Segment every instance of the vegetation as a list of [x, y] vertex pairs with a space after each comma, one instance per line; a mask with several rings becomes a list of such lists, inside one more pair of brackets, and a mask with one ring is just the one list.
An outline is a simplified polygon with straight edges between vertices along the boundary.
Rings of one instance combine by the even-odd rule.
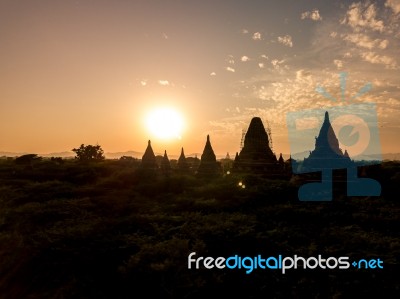
[[[363, 169], [367, 176], [380, 179], [383, 190], [382, 196], [374, 198], [349, 198], [345, 196], [345, 185], [335, 182], [335, 201], [321, 203], [297, 201], [297, 192], [301, 177], [289, 181], [268, 179], [250, 175], [227, 175], [211, 181], [173, 172], [168, 176], [152, 173], [145, 174], [138, 169], [139, 160], [128, 158], [117, 160], [106, 160], [102, 163], [79, 163], [75, 160], [36, 160], [30, 167], [7, 160], [0, 160], [0, 298], [135, 298], [143, 294], [150, 298], [203, 298], [207, 296], [217, 297], [268, 298], [342, 298], [375, 297], [396, 298], [399, 294], [399, 270], [400, 240], [399, 236], [400, 204], [397, 193], [400, 180], [400, 163], [389, 162], [377, 167]], [[379, 258], [384, 261], [385, 269], [365, 270], [295, 270], [283, 275], [278, 271], [259, 269], [248, 275], [242, 270], [187, 270], [187, 256], [193, 251], [202, 256], [265, 255], [339, 256], [348, 256], [352, 258]], [[239, 181], [247, 187], [239, 187]]]
[[76, 158], [80, 161], [88, 162], [89, 161], [100, 161], [105, 159], [104, 152], [100, 145], [87, 145], [81, 144], [81, 147], [72, 149], [72, 151], [76, 153]]

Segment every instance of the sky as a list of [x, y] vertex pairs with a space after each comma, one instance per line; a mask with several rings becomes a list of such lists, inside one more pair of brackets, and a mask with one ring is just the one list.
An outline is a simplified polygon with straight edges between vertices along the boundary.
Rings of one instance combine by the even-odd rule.
[[[371, 83], [372, 89], [356, 99], [352, 103], [376, 102], [381, 147], [383, 153], [400, 152], [400, 29], [400, 0], [370, 1], [257, 1], [167, 1], [89, 0], [73, 1], [51, 0], [0, 0], [0, 151], [42, 153], [69, 151], [81, 144], [100, 144], [105, 152], [144, 151], [150, 138], [155, 152], [176, 155], [182, 146], [188, 155], [202, 152], [208, 133], [216, 155], [233, 154], [239, 150], [243, 130], [247, 129], [252, 117], [259, 116], [271, 131], [273, 151], [277, 154], [290, 152], [286, 119], [287, 113], [344, 104], [366, 84]], [[179, 137], [163, 140], [153, 135], [146, 124], [146, 114], [161, 107], [169, 107], [182, 115], [184, 125]], [[345, 100], [338, 104], [315, 91], [320, 85], [335, 98], [341, 97], [339, 72], [347, 73]]]

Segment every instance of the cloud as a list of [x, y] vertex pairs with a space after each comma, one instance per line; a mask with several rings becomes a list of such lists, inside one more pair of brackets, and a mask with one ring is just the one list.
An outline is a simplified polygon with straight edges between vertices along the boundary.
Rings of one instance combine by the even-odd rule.
[[159, 80], [158, 83], [163, 86], [169, 86], [170, 84], [171, 83], [167, 80]]
[[393, 11], [396, 14], [400, 13], [400, 0], [387, 0], [385, 4], [386, 7], [390, 7]]
[[225, 61], [229, 63], [230, 64], [234, 64], [235, 63], [234, 58], [234, 56], [232, 55], [228, 55], [228, 56]]
[[216, 76], [216, 73], [215, 72], [211, 72], [210, 75], [211, 76]]
[[311, 11], [302, 12], [301, 17], [302, 20], [306, 19], [310, 19], [314, 21], [321, 21], [322, 19], [322, 18], [319, 13], [319, 10], [315, 9]]
[[243, 34], [247, 34], [250, 32], [246, 29], [242, 29], [241, 32]]
[[341, 60], [335, 59], [333, 62], [338, 69], [342, 68], [343, 66], [343, 61]]
[[230, 72], [235, 72], [235, 69], [231, 67], [226, 67], [225, 69]]
[[163, 37], [164, 39], [168, 39], [169, 38], [167, 34], [165, 33], [163, 33]]
[[386, 66], [384, 67], [391, 69], [395, 69], [397, 68], [396, 61], [392, 58], [388, 56], [384, 55], [378, 55], [377, 53], [370, 51], [368, 52], [361, 53], [361, 55], [362, 59], [373, 64], [381, 64]]
[[334, 31], [330, 33], [330, 37], [335, 38], [337, 36], [337, 32]]
[[352, 34], [345, 35], [343, 39], [347, 41], [349, 41], [355, 44], [360, 47], [369, 49], [373, 49], [373, 48], [378, 46], [382, 49], [386, 48], [387, 44], [387, 40], [386, 42], [382, 40], [378, 39], [373, 40], [368, 36], [364, 34], [360, 33], [350, 33]]
[[264, 68], [265, 67], [264, 63], [258, 63], [259, 68]]
[[250, 60], [251, 59], [247, 56], [245, 55], [241, 57], [241, 61], [244, 62], [246, 62]]
[[290, 47], [293, 47], [292, 37], [290, 35], [287, 35], [283, 36], [279, 36], [278, 38], [278, 42]]
[[264, 54], [263, 54], [259, 57], [266, 59], [268, 59], [268, 56]]
[[142, 86], [146, 86], [147, 84], [147, 80], [141, 80], [140, 83]]
[[382, 49], [386, 49], [389, 43], [389, 41], [387, 40], [382, 40], [379, 45], [379, 48]]
[[350, 5], [345, 17], [341, 23], [346, 24], [350, 26], [358, 32], [363, 28], [367, 28], [371, 29], [375, 31], [383, 32], [384, 28], [384, 24], [382, 20], [376, 20], [377, 11], [375, 5], [376, 4], [369, 4], [369, 2], [363, 3], [359, 2], [357, 3], [353, 3]]
[[261, 40], [261, 33], [259, 32], [255, 32], [252, 37], [253, 40]]

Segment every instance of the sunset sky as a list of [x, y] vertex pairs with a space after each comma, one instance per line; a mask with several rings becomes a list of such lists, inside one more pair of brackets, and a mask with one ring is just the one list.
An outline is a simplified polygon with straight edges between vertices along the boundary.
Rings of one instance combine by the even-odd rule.
[[[372, 1], [250, 1], [174, 1], [82, 0], [78, 1], [36, 0], [0, 0], [0, 151], [42, 153], [68, 151], [82, 144], [100, 144], [106, 152], [145, 151], [148, 138], [152, 140], [154, 152], [177, 154], [183, 145], [187, 154], [202, 152], [208, 133], [215, 152], [221, 156], [228, 152], [233, 156], [239, 149], [242, 130], [247, 128], [252, 116], [259, 116], [272, 129], [273, 149], [276, 153], [290, 153], [285, 113], [314, 108], [322, 108], [336, 104], [315, 91], [317, 86], [322, 86], [335, 97], [340, 97], [339, 72], [348, 73], [346, 98], [353, 96], [368, 82], [372, 83], [372, 90], [352, 102], [375, 102], [377, 106], [382, 153], [400, 152], [400, 0]], [[182, 116], [183, 130], [179, 135], [162, 141], [149, 129], [147, 114], [164, 107], [169, 108]]]

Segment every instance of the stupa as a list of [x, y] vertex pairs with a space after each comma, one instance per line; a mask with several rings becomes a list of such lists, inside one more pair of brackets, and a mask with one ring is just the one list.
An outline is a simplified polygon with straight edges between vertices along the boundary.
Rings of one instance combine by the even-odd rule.
[[148, 145], [143, 156], [142, 155], [141, 168], [146, 169], [157, 169], [158, 167], [158, 166], [156, 162], [156, 158], [153, 150], [151, 146], [151, 142], [149, 139], [148, 144]]
[[166, 174], [167, 174], [171, 171], [171, 167], [169, 159], [167, 155], [167, 154], [166, 150], [165, 150], [163, 158], [161, 162], [161, 171]]
[[220, 174], [222, 170], [220, 165], [216, 160], [216, 156], [212, 148], [209, 135], [207, 135], [207, 140], [202, 154], [200, 164], [197, 173], [200, 176], [212, 176]]
[[184, 173], [189, 171], [189, 166], [188, 164], [185, 156], [183, 147], [182, 146], [180, 157], [178, 159], [177, 166], [179, 171]]
[[328, 169], [332, 169], [347, 168], [352, 162], [346, 150], [344, 154], [339, 147], [339, 143], [331, 124], [329, 118], [328, 112], [325, 112], [324, 121], [321, 128], [318, 136], [315, 141], [315, 149], [311, 151], [309, 157], [304, 159], [302, 167], [303, 171], [318, 171], [325, 168]]
[[274, 154], [271, 150], [268, 135], [260, 117], [254, 117], [251, 121], [248, 129], [245, 135], [243, 148], [235, 158], [234, 169], [240, 172], [263, 173], [267, 173], [272, 174], [280, 171], [280, 166]]

